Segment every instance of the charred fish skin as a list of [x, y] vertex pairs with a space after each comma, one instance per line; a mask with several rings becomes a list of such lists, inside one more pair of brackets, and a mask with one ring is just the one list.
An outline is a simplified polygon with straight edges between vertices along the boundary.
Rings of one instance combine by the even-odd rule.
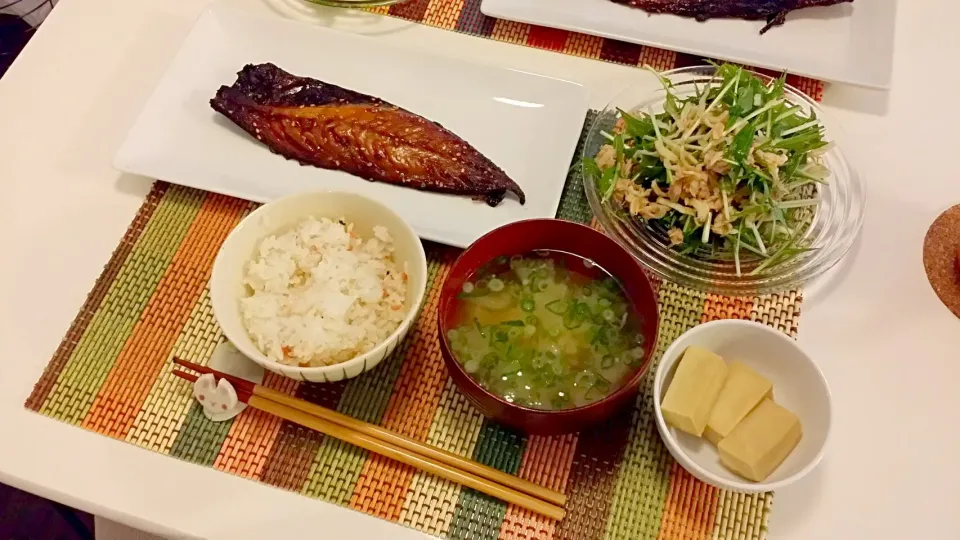
[[310, 78], [295, 76], [270, 63], [244, 66], [233, 86], [222, 86], [210, 103], [213, 109], [225, 116], [276, 153], [305, 165], [344, 171], [368, 180], [395, 184], [423, 190], [470, 196], [497, 207], [508, 191], [514, 193], [521, 204], [525, 203], [525, 193], [500, 168], [465, 141], [437, 123], [378, 98]]
[[765, 19], [769, 22], [760, 32], [764, 33], [772, 26], [783, 24], [786, 14], [792, 11], [809, 7], [826, 6], [850, 2], [855, 0], [611, 0], [611, 1], [640, 9], [652, 13], [665, 13], [694, 18], [701, 22], [711, 18], [737, 18], [751, 20]]

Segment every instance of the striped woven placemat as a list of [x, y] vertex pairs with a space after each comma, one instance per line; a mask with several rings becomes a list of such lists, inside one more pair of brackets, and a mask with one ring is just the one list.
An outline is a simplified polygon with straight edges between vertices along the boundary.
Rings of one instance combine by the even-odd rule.
[[[748, 495], [721, 491], [695, 480], [672, 460], [658, 436], [652, 419], [651, 378], [647, 377], [634, 408], [611, 421], [602, 431], [557, 437], [525, 436], [485, 420], [458, 392], [445, 373], [437, 343], [435, 313], [439, 288], [458, 250], [428, 243], [429, 281], [424, 310], [404, 345], [374, 371], [343, 383], [305, 384], [268, 374], [265, 384], [568, 493], [567, 518], [557, 523], [252, 409], [228, 423], [209, 423], [192, 399], [189, 387], [171, 374], [173, 356], [205, 364], [223, 337], [212, 315], [207, 284], [213, 260], [225, 236], [255, 205], [247, 201], [157, 182], [127, 231], [25, 405], [27, 409], [168, 455], [362, 511], [439, 536], [458, 539], [529, 538], [545, 539], [764, 538], [773, 497], [771, 493]], [[697, 61], [674, 53], [491, 19], [479, 14], [479, 0], [422, 0], [376, 10], [454, 30], [605, 60], [667, 68]], [[796, 333], [801, 297], [798, 291], [769, 296], [734, 298], [705, 294], [666, 282], [658, 284], [661, 324], [655, 360], [680, 333], [699, 323], [718, 318], [742, 318], [763, 322], [792, 335]], [[568, 177], [558, 217], [584, 222], [590, 217], [578, 180]], [[790, 81], [817, 98], [823, 89], [819, 82], [796, 78]]]

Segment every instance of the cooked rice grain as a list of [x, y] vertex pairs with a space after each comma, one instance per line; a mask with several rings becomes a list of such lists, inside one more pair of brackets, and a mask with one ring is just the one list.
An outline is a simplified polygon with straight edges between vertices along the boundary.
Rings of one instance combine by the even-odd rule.
[[406, 314], [405, 296], [407, 275], [393, 259], [394, 242], [384, 227], [374, 227], [374, 237], [367, 239], [360, 238], [352, 232], [354, 224], [343, 221], [309, 218], [287, 233], [265, 238], [245, 270], [244, 281], [251, 294], [240, 301], [242, 319], [250, 337], [261, 352], [273, 360], [289, 365], [322, 366], [340, 363], [367, 352], [385, 340], [399, 325]]

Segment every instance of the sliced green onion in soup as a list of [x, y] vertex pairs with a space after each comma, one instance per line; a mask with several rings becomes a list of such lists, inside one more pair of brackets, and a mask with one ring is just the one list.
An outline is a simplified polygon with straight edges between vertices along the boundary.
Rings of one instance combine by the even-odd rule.
[[577, 374], [574, 379], [574, 385], [582, 388], [591, 387], [596, 383], [596, 377], [594, 373], [585, 371]]
[[529, 277], [524, 280], [523, 285], [527, 286], [532, 294], [533, 293], [539, 292], [539, 280], [534, 277]]
[[601, 368], [608, 369], [613, 366], [616, 360], [613, 356], [608, 354], [604, 356], [601, 360]]
[[516, 360], [511, 360], [507, 365], [502, 367], [501, 376], [503, 377], [507, 377], [515, 375], [521, 372], [522, 368], [520, 362]]
[[642, 346], [638, 346], [628, 350], [625, 355], [627, 360], [627, 364], [632, 367], [636, 367], [642, 364], [644, 356], [644, 350]]
[[480, 323], [478, 318], [474, 317], [474, 321], [475, 327], [476, 327], [478, 332], [482, 337], [486, 337], [487, 335], [484, 328]]
[[572, 313], [569, 313], [564, 316], [563, 323], [564, 327], [569, 330], [573, 330], [578, 328], [584, 324], [582, 320], [576, 318]]
[[465, 282], [461, 288], [461, 292], [457, 296], [462, 299], [477, 298], [488, 295], [490, 291], [482, 281], [476, 284], [470, 282]]
[[546, 366], [548, 362], [544, 356], [538, 354], [534, 356], [531, 362], [532, 367], [537, 370], [540, 370]]
[[566, 313], [568, 308], [568, 304], [565, 300], [553, 300], [545, 305], [546, 309], [552, 313], [559, 315], [562, 315]]

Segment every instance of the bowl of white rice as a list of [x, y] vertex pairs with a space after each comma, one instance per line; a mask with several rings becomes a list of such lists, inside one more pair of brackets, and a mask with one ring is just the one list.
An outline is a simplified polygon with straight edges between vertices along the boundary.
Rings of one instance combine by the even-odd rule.
[[354, 377], [378, 365], [401, 344], [419, 311], [427, 282], [426, 257], [421, 243], [413, 229], [388, 207], [360, 195], [342, 192], [311, 192], [292, 195], [263, 205], [244, 219], [227, 237], [214, 263], [210, 285], [212, 310], [226, 337], [244, 354], [267, 369], [293, 379], [315, 382], [331, 382]]

